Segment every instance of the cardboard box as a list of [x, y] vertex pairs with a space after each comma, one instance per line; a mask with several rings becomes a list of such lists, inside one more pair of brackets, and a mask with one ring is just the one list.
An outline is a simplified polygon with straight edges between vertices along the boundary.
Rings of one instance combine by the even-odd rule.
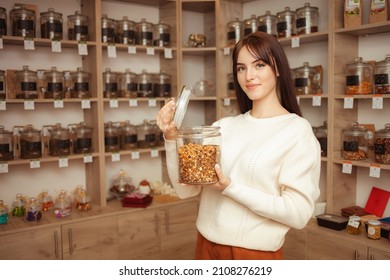
[[382, 22], [386, 21], [390, 19], [390, 12], [389, 8], [390, 0], [371, 0], [369, 19], [369, 23], [373, 23]]
[[363, 0], [345, 0], [344, 5], [344, 26], [345, 28], [358, 27], [362, 25], [363, 15]]

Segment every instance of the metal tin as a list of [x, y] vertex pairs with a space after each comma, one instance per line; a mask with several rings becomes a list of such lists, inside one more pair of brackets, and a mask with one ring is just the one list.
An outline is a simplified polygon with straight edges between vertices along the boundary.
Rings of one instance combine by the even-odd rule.
[[55, 12], [53, 8], [49, 8], [47, 12], [44, 12], [40, 13], [40, 22], [41, 38], [46, 38], [54, 40], [62, 40], [63, 38], [63, 21], [62, 14], [57, 12]]

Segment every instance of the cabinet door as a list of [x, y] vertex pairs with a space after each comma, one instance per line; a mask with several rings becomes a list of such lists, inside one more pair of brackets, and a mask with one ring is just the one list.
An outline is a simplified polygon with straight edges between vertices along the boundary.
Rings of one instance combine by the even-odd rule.
[[283, 255], [284, 259], [289, 260], [302, 260], [306, 259], [306, 230], [302, 230], [290, 229], [286, 236], [285, 242], [283, 246]]
[[61, 240], [61, 231], [60, 227], [48, 227], [50, 228], [32, 229], [27, 230], [29, 231], [10, 234], [1, 236], [0, 255], [0, 259], [7, 260], [51, 260], [62, 259]]
[[376, 248], [369, 247], [368, 250], [368, 259], [373, 260], [390, 260], [390, 251], [389, 249], [385, 250], [380, 249]]
[[93, 260], [98, 259], [117, 259], [118, 242], [117, 231], [117, 225], [116, 216], [106, 217], [80, 222], [64, 225], [62, 226], [63, 254], [63, 258], [68, 260], [87, 259]]

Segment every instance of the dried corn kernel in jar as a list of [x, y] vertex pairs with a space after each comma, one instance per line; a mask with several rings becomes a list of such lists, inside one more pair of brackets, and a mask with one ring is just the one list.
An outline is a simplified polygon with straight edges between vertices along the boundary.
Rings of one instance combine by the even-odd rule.
[[369, 222], [368, 220], [367, 231], [367, 236], [368, 238], [376, 240], [381, 238], [381, 230], [380, 221], [376, 220], [370, 220]]

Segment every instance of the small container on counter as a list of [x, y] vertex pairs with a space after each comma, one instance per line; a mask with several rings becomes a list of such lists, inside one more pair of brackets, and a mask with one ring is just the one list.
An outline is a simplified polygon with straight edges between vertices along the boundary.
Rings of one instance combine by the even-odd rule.
[[119, 86], [120, 94], [122, 97], [129, 98], [137, 98], [138, 96], [138, 91], [137, 74], [136, 74], [129, 69], [127, 68], [124, 73], [122, 73], [119, 77]]
[[92, 209], [91, 200], [90, 196], [88, 195], [86, 190], [82, 188], [80, 188], [77, 193], [75, 197], [74, 204], [75, 202], [75, 208], [79, 211], [88, 211]]
[[80, 67], [79, 68], [78, 66], [77, 71], [73, 72], [70, 73], [71, 83], [70, 89], [71, 91], [70, 96], [71, 94], [71, 98], [90, 98], [91, 96], [89, 84], [90, 77], [90, 73], [86, 72]]
[[153, 89], [153, 93], [154, 97], [167, 97], [171, 96], [171, 75], [170, 75], [164, 72], [166, 71], [161, 70], [160, 73], [153, 74], [152, 77]]
[[20, 139], [19, 143], [20, 145], [20, 158], [25, 159], [32, 159], [41, 158], [42, 156], [42, 136], [41, 131], [34, 128], [33, 127], [33, 126], [29, 124], [29, 125], [25, 126], [23, 130], [20, 133]]
[[390, 94], [390, 78], [389, 80], [390, 74], [390, 54], [387, 54], [384, 60], [377, 62], [374, 69], [374, 93], [377, 94]]
[[155, 128], [148, 120], [144, 120], [143, 123], [137, 126], [137, 130], [138, 146], [140, 148], [148, 148], [155, 147], [156, 145], [156, 135]]
[[13, 136], [12, 132], [4, 129], [4, 126], [0, 125], [0, 162], [2, 161], [6, 161], [13, 160], [14, 158], [14, 153], [13, 149], [14, 145]]
[[7, 13], [5, 8], [1, 7], [0, 8], [0, 37], [8, 35], [7, 34]]
[[57, 12], [52, 8], [49, 8], [47, 12], [41, 12], [40, 15], [40, 22], [41, 38], [46, 38], [54, 40], [62, 40], [63, 38], [63, 21], [62, 14]]
[[124, 125], [121, 126], [120, 143], [121, 149], [124, 150], [129, 150], [136, 149], [138, 146], [138, 137], [137, 128], [136, 126], [131, 124], [130, 121], [126, 121]]
[[357, 123], [354, 123], [351, 127], [343, 130], [342, 133], [343, 149], [342, 153], [342, 157], [347, 160], [362, 160], [367, 159], [368, 145], [368, 130], [363, 127]]
[[367, 223], [367, 237], [371, 239], [377, 240], [381, 238], [381, 222], [377, 220], [369, 220]]
[[92, 140], [93, 128], [89, 126], [84, 122], [82, 122], [74, 128], [71, 133], [71, 137], [73, 148], [73, 153], [76, 154], [85, 154], [92, 153], [93, 149], [92, 144]]
[[235, 20], [228, 22], [227, 27], [227, 43], [229, 46], [233, 46], [239, 41], [243, 38], [243, 23], [238, 19], [240, 18], [235, 18]]
[[6, 98], [6, 79], [5, 72], [4, 70], [0, 70], [0, 100], [5, 100]]
[[9, 221], [9, 210], [7, 205], [5, 205], [3, 200], [0, 200], [0, 225], [5, 224], [7, 224]]
[[23, 70], [21, 70], [15, 71], [16, 85], [16, 98], [19, 99], [37, 99], [38, 97], [37, 84], [38, 76], [36, 71], [29, 70], [29, 66], [23, 66]]
[[118, 152], [120, 149], [120, 128], [115, 125], [111, 122], [108, 122], [105, 124], [104, 135], [105, 152]]
[[32, 197], [31, 197], [26, 204], [26, 209], [24, 218], [26, 221], [33, 222], [37, 222], [41, 220], [42, 218], [42, 213], [40, 205], [36, 198]]
[[152, 75], [149, 73], [144, 69], [143, 68], [142, 73], [141, 73], [137, 75], [138, 93], [138, 97], [153, 97], [153, 88]]
[[37, 197], [40, 204], [41, 210], [44, 212], [46, 212], [52, 209], [54, 203], [52, 197], [49, 195], [47, 190], [42, 190], [42, 191]]
[[12, 204], [12, 216], [15, 217], [24, 217], [26, 208], [26, 201], [22, 194], [18, 193], [17, 192], [15, 199]]
[[315, 135], [320, 144], [321, 150], [321, 156], [326, 157], [327, 155], [327, 140], [328, 132], [327, 134], [328, 128], [328, 126], [327, 121], [324, 121], [323, 125], [316, 128], [315, 133]]
[[137, 45], [148, 46], [153, 46], [153, 24], [149, 22], [147, 22], [145, 18], [142, 18], [140, 22], [137, 22], [135, 26], [136, 34], [136, 43]]
[[135, 35], [135, 22], [131, 20], [129, 20], [127, 16], [123, 16], [122, 20], [117, 21], [116, 26], [116, 43], [123, 44], [131, 45], [135, 45], [136, 44]]
[[270, 11], [266, 11], [266, 13], [265, 14], [258, 17], [259, 22], [258, 25], [258, 31], [259, 31], [272, 35], [276, 37], [278, 36], [277, 25], [277, 23], [278, 19], [276, 15], [272, 15]]
[[296, 12], [290, 10], [290, 7], [285, 7], [284, 11], [280, 12], [277, 13], [277, 30], [278, 38], [288, 38], [296, 35]]
[[258, 25], [258, 19], [256, 15], [254, 14], [249, 18], [244, 20], [243, 23], [243, 34], [244, 36], [248, 35], [257, 31]]
[[379, 163], [388, 164], [390, 164], [390, 123], [386, 123], [384, 128], [376, 131], [375, 132], [374, 139], [375, 137], [374, 143], [375, 161]]
[[63, 128], [60, 123], [58, 123], [52, 127], [49, 131], [49, 155], [52, 156], [66, 156], [70, 155], [70, 149], [71, 151], [70, 142], [70, 133], [69, 129]]
[[318, 32], [318, 18], [319, 16], [318, 9], [319, 8], [310, 6], [310, 3], [306, 3], [305, 2], [304, 7], [296, 9], [296, 27], [297, 33], [298, 35], [309, 34], [316, 32]]
[[83, 41], [88, 41], [89, 39], [88, 22], [88, 16], [84, 15], [82, 15], [79, 11], [75, 11], [75, 15], [70, 15], [66, 18], [68, 18], [68, 39], [70, 40]]
[[65, 190], [61, 190], [60, 194], [57, 196], [54, 202], [53, 211], [55, 217], [60, 219], [61, 218], [67, 217], [70, 216], [72, 207], [71, 202], [71, 198], [68, 196], [66, 191]]
[[117, 98], [121, 96], [119, 96], [118, 79], [118, 74], [114, 72], [112, 72], [110, 68], [106, 68], [104, 73], [103, 74], [103, 93], [105, 98]]
[[362, 224], [361, 217], [357, 216], [350, 216], [348, 222], [346, 229], [349, 234], [357, 235], [361, 234], [362, 230]]
[[24, 7], [17, 7], [19, 8], [15, 8], [10, 11], [10, 19], [12, 31], [12, 36], [18, 36], [26, 38], [35, 38], [36, 20], [36, 18], [35, 11]]
[[63, 99], [65, 96], [65, 76], [63, 72], [58, 71], [56, 67], [52, 67], [50, 71], [45, 71], [44, 74], [44, 98]]
[[158, 24], [153, 25], [153, 44], [154, 46], [163, 47], [169, 47], [170, 45], [170, 35], [171, 29], [170, 25], [167, 24], [160, 20]]
[[102, 34], [102, 42], [105, 43], [115, 43], [115, 36], [116, 22], [114, 19], [108, 18], [107, 14], [102, 14], [101, 21], [102, 28], [101, 26]]
[[120, 200], [126, 195], [131, 193], [136, 190], [136, 188], [131, 177], [130, 177], [125, 173], [123, 169], [121, 169], [118, 174], [112, 181], [111, 186], [109, 190], [111, 194], [115, 196], [118, 200]]
[[346, 66], [346, 94], [371, 94], [373, 85], [373, 66], [367, 62], [363, 62], [363, 59], [360, 57], [356, 58], [354, 63], [348, 64]]

